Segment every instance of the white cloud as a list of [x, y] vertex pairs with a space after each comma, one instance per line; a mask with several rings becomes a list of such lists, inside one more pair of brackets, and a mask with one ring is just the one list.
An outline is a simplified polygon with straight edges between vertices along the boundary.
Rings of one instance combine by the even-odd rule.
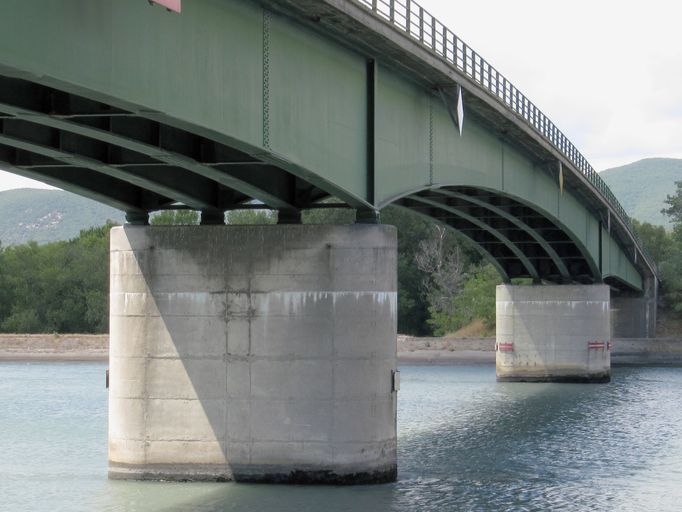
[[14, 174], [0, 170], [0, 191], [19, 188], [32, 188], [51, 189], [55, 188], [41, 182], [33, 180]]
[[422, 4], [503, 73], [542, 110], [548, 115], [598, 169], [653, 156], [682, 157], [682, 41], [678, 35], [682, 4], [665, 0], [642, 2], [606, 0], [577, 0], [562, 3], [537, 0], [454, 2], [448, 0], [422, 0]]

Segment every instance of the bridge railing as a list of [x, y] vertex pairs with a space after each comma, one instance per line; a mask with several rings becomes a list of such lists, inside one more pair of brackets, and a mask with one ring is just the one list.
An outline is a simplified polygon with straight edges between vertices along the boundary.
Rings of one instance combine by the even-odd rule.
[[516, 114], [522, 117], [529, 125], [568, 159], [588, 180], [597, 190], [625, 224], [631, 236], [644, 256], [653, 264], [653, 262], [635, 231], [629, 216], [604, 181], [578, 150], [547, 116], [543, 113], [504, 76], [444, 25], [413, 0], [353, 0], [369, 9], [376, 16], [388, 22], [417, 41], [424, 47], [476, 82], [495, 97], [501, 103]]

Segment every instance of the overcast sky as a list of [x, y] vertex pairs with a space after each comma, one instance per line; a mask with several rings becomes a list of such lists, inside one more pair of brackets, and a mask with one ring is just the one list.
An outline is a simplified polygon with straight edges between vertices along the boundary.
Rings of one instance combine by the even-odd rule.
[[[541, 0], [485, 0], [461, 2], [450, 0], [421, 0], [421, 4], [450, 28], [509, 79], [559, 127], [599, 171], [648, 157], [682, 157], [682, 38], [680, 31], [682, 4], [672, 0], [653, 0], [633, 2], [629, 0], [575, 0], [568, 2]], [[0, 189], [43, 185], [6, 173], [0, 173]]]
[[461, 2], [450, 0], [421, 0], [422, 5], [465, 41], [509, 79], [557, 125], [588, 159], [596, 170], [602, 170], [648, 157], [682, 157], [682, 38], [680, 27], [682, 4], [671, 0], [574, 0], [567, 2], [540, 0], [488, 0]]

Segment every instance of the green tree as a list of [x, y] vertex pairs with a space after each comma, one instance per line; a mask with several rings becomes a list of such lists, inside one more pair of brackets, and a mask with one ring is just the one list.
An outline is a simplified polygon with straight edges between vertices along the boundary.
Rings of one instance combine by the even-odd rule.
[[34, 242], [4, 249], [0, 254], [0, 279], [3, 292], [0, 296], [0, 330], [7, 332], [106, 332], [108, 325], [108, 270], [109, 250], [108, 235], [112, 223], [101, 227], [83, 230], [78, 237], [71, 240], [52, 243], [40, 246]]
[[431, 317], [428, 322], [433, 326], [435, 335], [444, 335], [457, 330], [467, 325], [476, 319], [482, 319], [487, 329], [492, 329], [495, 324], [495, 287], [502, 282], [501, 278], [495, 268], [490, 264], [472, 266], [460, 293], [454, 297], [451, 312], [440, 310], [434, 307], [430, 307]]
[[263, 209], [247, 209], [243, 210], [235, 210], [229, 211], [226, 215], [226, 223], [232, 225], [254, 225], [275, 224], [277, 221], [277, 212], [273, 210]]
[[[302, 216], [302, 222], [305, 224], [351, 224], [355, 222], [356, 217], [355, 210], [346, 208], [318, 208], [316, 209], [312, 209], [304, 210]], [[330, 202], [338, 202], [331, 199], [330, 199]]]
[[200, 213], [193, 210], [186, 210], [164, 210], [156, 213], [150, 216], [150, 225], [198, 225], [200, 222]]
[[661, 287], [660, 292], [664, 300], [664, 307], [682, 317], [682, 181], [677, 181], [676, 190], [672, 195], [668, 195], [665, 202], [668, 206], [661, 211], [672, 219], [673, 231], [667, 238], [651, 228], [643, 228], [643, 225], [636, 224], [635, 226], [654, 257], [657, 261], [661, 280]]
[[431, 228], [432, 221], [409, 210], [395, 206], [390, 206], [381, 211], [381, 221], [386, 224], [393, 225], [397, 228], [398, 244], [398, 257], [397, 261], [398, 275], [398, 331], [404, 334], [423, 335], [431, 334], [431, 327], [427, 321], [429, 317], [428, 306], [423, 287], [427, 274], [418, 268], [415, 262], [415, 257], [419, 250], [421, 242], [433, 236]]
[[672, 235], [662, 226], [653, 225], [647, 222], [640, 222], [636, 219], [632, 219], [632, 223], [644, 246], [658, 265], [667, 259], [673, 246], [674, 240]]
[[660, 292], [664, 300], [664, 307], [673, 312], [678, 316], [682, 316], [682, 241], [676, 239], [673, 243], [670, 252], [670, 256], [658, 264], [661, 286]]
[[677, 232], [682, 231], [682, 181], [675, 182], [676, 188], [675, 192], [672, 194], [667, 196], [664, 202], [669, 206], [661, 210], [662, 213], [670, 217], [673, 227]]

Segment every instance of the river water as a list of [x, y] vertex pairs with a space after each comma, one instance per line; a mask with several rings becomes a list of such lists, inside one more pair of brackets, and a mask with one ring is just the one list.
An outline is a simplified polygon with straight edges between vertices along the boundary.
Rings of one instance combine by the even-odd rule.
[[106, 441], [107, 393], [104, 387], [105, 364], [39, 363], [0, 363], [0, 511], [232, 511], [319, 511], [598, 510], [682, 510], [682, 368], [647, 368], [615, 369], [611, 385], [495, 383], [494, 366], [402, 367], [398, 417], [399, 439], [399, 481], [390, 485], [343, 487], [310, 487], [232, 484], [128, 482], [108, 481]]

